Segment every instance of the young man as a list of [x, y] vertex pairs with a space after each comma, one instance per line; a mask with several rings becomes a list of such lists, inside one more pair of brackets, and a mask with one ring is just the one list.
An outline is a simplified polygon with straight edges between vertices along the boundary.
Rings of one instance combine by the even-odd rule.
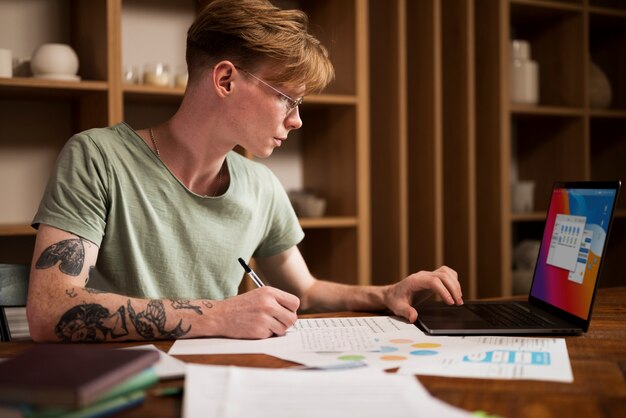
[[[32, 266], [27, 310], [31, 335], [37, 341], [110, 341], [221, 336], [237, 338], [261, 338], [283, 334], [297, 319], [297, 311], [388, 310], [415, 322], [417, 314], [411, 303], [437, 292], [449, 304], [462, 304], [461, 292], [455, 271], [447, 268], [413, 274], [396, 284], [383, 287], [355, 287], [314, 279], [297, 247], [304, 235], [281, 184], [267, 168], [232, 151], [238, 144], [257, 157], [266, 158], [288, 137], [289, 132], [302, 126], [298, 106], [305, 94], [322, 90], [333, 78], [334, 71], [324, 47], [307, 32], [307, 18], [302, 12], [281, 10], [262, 0], [216, 0], [203, 10], [189, 30], [187, 44], [189, 83], [180, 107], [173, 117], [160, 125], [136, 131], [124, 123], [75, 135], [65, 145], [33, 223], [38, 229]], [[237, 296], [242, 270], [237, 258], [254, 259], [268, 285]]]

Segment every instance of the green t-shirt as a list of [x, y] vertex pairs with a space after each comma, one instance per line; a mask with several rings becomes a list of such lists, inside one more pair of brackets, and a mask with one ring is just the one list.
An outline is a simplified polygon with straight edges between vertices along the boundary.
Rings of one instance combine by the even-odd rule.
[[223, 299], [237, 294], [239, 285], [244, 273], [237, 258], [264, 257], [275, 255], [299, 243], [304, 235], [283, 187], [269, 168], [230, 151], [226, 159], [230, 176], [230, 186], [224, 194], [213, 198], [197, 195], [183, 185], [129, 126], [123, 123], [107, 128], [92, 129], [73, 136], [61, 151], [55, 169], [33, 222], [33, 226], [43, 223], [75, 234], [100, 246], [98, 260], [87, 287], [138, 297], [187, 299], [192, 298]]

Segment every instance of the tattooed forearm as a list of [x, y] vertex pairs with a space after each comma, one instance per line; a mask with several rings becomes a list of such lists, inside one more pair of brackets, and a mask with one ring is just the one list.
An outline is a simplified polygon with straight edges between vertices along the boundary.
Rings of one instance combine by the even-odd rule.
[[171, 303], [172, 308], [177, 309], [175, 310], [182, 309], [189, 309], [194, 310], [197, 314], [202, 315], [203, 315], [202, 309], [198, 306], [192, 305], [191, 304], [189, 300], [172, 300]]
[[202, 303], [205, 307], [209, 309], [213, 308], [214, 305], [213, 305], [211, 301], [205, 300]]
[[71, 298], [73, 298], [77, 296], [77, 294], [74, 288], [70, 288], [72, 289], [66, 289], [65, 293]]
[[159, 338], [172, 339], [179, 338], [187, 334], [191, 329], [191, 325], [184, 331], [182, 327], [182, 318], [174, 328], [169, 331], [165, 329], [166, 321], [166, 313], [164, 307], [163, 302], [159, 300], [151, 300], [148, 304], [145, 311], [136, 313], [129, 300], [127, 304], [130, 319], [139, 334], [146, 339], [152, 339]]
[[35, 265], [36, 269], [47, 269], [59, 263], [59, 269], [64, 273], [73, 276], [78, 276], [83, 269], [85, 254], [83, 239], [77, 238], [60, 241], [50, 246], [44, 250]]
[[[113, 313], [100, 304], [88, 304], [84, 303], [73, 307], [63, 314], [55, 328], [55, 333], [61, 342], [103, 342], [125, 336], [129, 334], [126, 322], [126, 308], [122, 305]], [[146, 339], [175, 339], [186, 335], [191, 329], [191, 325], [184, 329], [182, 328], [182, 318], [175, 327], [169, 330], [166, 329], [166, 314], [162, 300], [151, 300], [145, 310], [137, 313], [128, 299], [127, 304], [128, 316], [140, 336]], [[77, 296], [74, 288], [66, 290], [66, 294], [71, 297]], [[100, 292], [94, 289], [84, 289], [89, 292]]]
[[62, 342], [101, 342], [106, 341], [107, 337], [114, 338], [118, 338], [128, 334], [126, 323], [124, 306], [120, 306], [112, 315], [108, 309], [99, 304], [82, 304], [69, 309], [61, 318], [55, 328], [55, 333]]

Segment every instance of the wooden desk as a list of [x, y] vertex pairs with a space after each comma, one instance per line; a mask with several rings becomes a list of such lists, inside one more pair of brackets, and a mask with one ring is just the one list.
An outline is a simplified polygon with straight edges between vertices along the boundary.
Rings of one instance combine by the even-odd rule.
[[[432, 394], [444, 401], [470, 411], [480, 410], [505, 417], [626, 417], [626, 288], [607, 288], [599, 290], [589, 333], [580, 336], [566, 337], [575, 382], [569, 384], [550, 382], [455, 378], [424, 376], [418, 378]], [[185, 361], [205, 364], [249, 366], [275, 368], [288, 367], [295, 364], [269, 356], [248, 354], [244, 355], [221, 355], [177, 356]], [[118, 417], [144, 417], [167, 418], [181, 416], [182, 397], [160, 397], [148, 396], [144, 406], [120, 413]], [[31, 343], [0, 343], [0, 358], [15, 355], [28, 347]], [[156, 342], [158, 347], [166, 351], [172, 346], [172, 341]], [[164, 386], [183, 386], [183, 379], [158, 384]], [[142, 344], [107, 344], [111, 347]]]

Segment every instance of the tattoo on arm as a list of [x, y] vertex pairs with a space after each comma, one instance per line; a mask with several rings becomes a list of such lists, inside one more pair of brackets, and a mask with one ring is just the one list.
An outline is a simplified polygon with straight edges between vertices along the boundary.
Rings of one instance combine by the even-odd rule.
[[66, 289], [65, 293], [71, 298], [73, 298], [77, 296], [77, 294], [74, 288], [70, 288], [72, 289]]
[[[93, 303], [91, 304], [81, 304], [73, 307], [64, 314], [55, 327], [55, 333], [61, 342], [104, 342], [108, 339], [114, 339], [125, 336], [129, 333], [126, 322], [126, 308], [122, 305], [113, 313], [100, 304]], [[132, 306], [129, 299], [127, 305], [129, 317], [140, 336], [146, 339], [175, 339], [186, 335], [191, 329], [191, 325], [185, 330], [182, 326], [182, 318], [174, 328], [169, 330], [165, 329], [166, 321], [166, 315], [163, 302], [159, 300], [151, 300], [148, 304], [145, 311], [137, 313]], [[85, 288], [89, 292], [100, 292], [94, 289]], [[71, 297], [75, 297], [70, 295], [69, 291], [65, 292]]]
[[182, 327], [182, 318], [174, 328], [169, 331], [165, 329], [166, 319], [166, 315], [163, 302], [159, 300], [151, 300], [148, 304], [145, 311], [136, 313], [129, 300], [127, 304], [130, 319], [139, 334], [143, 337], [147, 339], [163, 338], [168, 339], [175, 339], [185, 335], [191, 330], [191, 325], [184, 331]]
[[79, 238], [60, 241], [50, 246], [44, 250], [35, 265], [36, 269], [46, 269], [56, 265], [59, 261], [59, 269], [64, 273], [73, 276], [78, 276], [82, 270], [84, 264], [85, 252], [83, 240]]
[[172, 308], [177, 309], [175, 310], [182, 309], [189, 309], [194, 310], [197, 314], [202, 315], [204, 314], [199, 306], [191, 305], [190, 301], [188, 300], [172, 300], [171, 303]]
[[58, 338], [63, 342], [104, 342], [110, 336], [112, 339], [121, 337], [128, 334], [126, 323], [124, 306], [120, 306], [112, 315], [108, 309], [99, 304], [82, 304], [69, 309], [61, 318], [55, 328], [55, 332]]
[[209, 309], [213, 308], [214, 305], [213, 305], [211, 301], [205, 300], [202, 303], [205, 307]]

